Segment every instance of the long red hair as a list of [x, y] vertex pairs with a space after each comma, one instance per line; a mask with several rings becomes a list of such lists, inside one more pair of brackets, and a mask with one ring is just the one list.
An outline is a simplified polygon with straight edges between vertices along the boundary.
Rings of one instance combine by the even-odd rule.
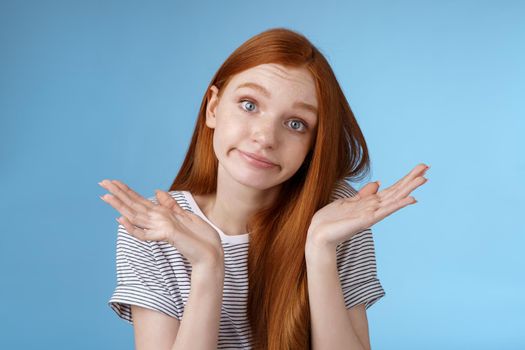
[[316, 47], [303, 34], [284, 28], [273, 28], [254, 36], [245, 42], [230, 55], [218, 70], [209, 85], [201, 104], [196, 125], [187, 154], [170, 190], [186, 190], [198, 195], [216, 192], [218, 164], [213, 148], [213, 130], [205, 125], [206, 107], [210, 97], [210, 86], [215, 85], [220, 93], [234, 75], [261, 64], [274, 63], [292, 67], [304, 67], [310, 72], [316, 84], [318, 107], [318, 127], [313, 146], [307, 155], [301, 168], [283, 184], [277, 199], [270, 207], [264, 208], [249, 219], [247, 229], [250, 234], [248, 261], [249, 287], [247, 310], [255, 348], [275, 350], [290, 349], [309, 349], [311, 340], [310, 319], [305, 258], [304, 254], [307, 230], [314, 213], [330, 202], [330, 196], [337, 182], [344, 179], [360, 180], [368, 174], [370, 163], [366, 142], [348, 103], [328, 62]]

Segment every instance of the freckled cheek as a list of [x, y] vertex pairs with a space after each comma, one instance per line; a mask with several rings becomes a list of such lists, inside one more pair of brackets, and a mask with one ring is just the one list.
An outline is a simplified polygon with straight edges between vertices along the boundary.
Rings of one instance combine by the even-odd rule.
[[223, 123], [215, 129], [214, 134], [214, 146], [217, 151], [219, 149], [223, 152], [229, 152], [233, 148], [239, 146], [245, 133], [239, 126], [234, 123]]
[[295, 158], [289, 159], [288, 164], [289, 165], [288, 167], [289, 169], [294, 171], [294, 173], [299, 169], [302, 163], [302, 159], [301, 161], [298, 157], [293, 157]]
[[[285, 161], [288, 168], [296, 170], [300, 168], [305, 159], [308, 152], [307, 144], [302, 144], [289, 145], [286, 147], [287, 151], [285, 152], [286, 156]], [[303, 155], [300, 157], [297, 155]]]

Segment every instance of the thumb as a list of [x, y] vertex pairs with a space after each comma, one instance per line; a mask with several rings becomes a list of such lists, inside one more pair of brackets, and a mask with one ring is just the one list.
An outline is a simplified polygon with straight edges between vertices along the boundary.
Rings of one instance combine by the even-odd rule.
[[174, 198], [166, 192], [161, 190], [156, 189], [158, 190], [155, 190], [156, 197], [160, 205], [176, 212], [179, 212], [183, 210], [178, 204]]
[[361, 198], [370, 195], [377, 193], [378, 190], [381, 182], [377, 181], [376, 182], [372, 182], [368, 183], [364, 186], [358, 191], [358, 194]]

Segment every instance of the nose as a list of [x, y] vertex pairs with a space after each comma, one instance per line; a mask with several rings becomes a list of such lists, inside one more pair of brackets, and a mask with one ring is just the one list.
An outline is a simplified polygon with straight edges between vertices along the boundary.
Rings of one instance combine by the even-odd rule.
[[260, 118], [257, 122], [253, 124], [251, 135], [252, 140], [260, 145], [261, 148], [274, 148], [277, 141], [277, 137], [278, 127], [277, 122], [270, 118]]

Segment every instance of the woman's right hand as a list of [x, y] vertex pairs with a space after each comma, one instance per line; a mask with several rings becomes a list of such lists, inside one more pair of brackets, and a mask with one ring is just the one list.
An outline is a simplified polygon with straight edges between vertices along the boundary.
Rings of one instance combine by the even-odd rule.
[[163, 205], [158, 205], [138, 194], [126, 185], [118, 180], [102, 180], [99, 185], [112, 193], [100, 197], [106, 202], [116, 209], [123, 216], [116, 220], [124, 226], [128, 233], [141, 240], [160, 241], [166, 241], [172, 245], [182, 254], [186, 257], [193, 267], [203, 264], [214, 265], [218, 263], [223, 263], [223, 249], [218, 232], [204, 220], [197, 215], [181, 208], [178, 204], [168, 193], [158, 190], [156, 194], [157, 200]]

